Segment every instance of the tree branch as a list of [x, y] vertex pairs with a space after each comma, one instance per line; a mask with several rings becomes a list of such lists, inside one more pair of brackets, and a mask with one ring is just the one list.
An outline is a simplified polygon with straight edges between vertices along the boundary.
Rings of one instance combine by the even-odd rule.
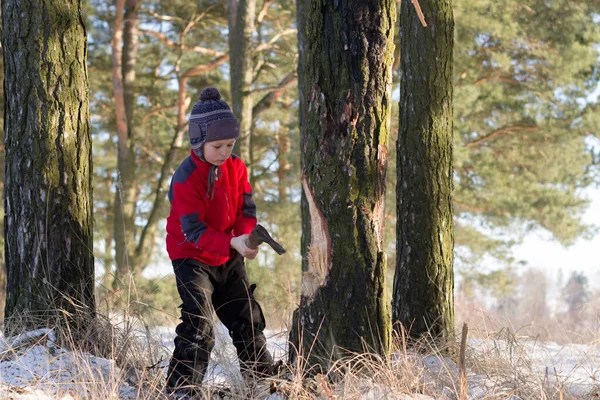
[[521, 82], [513, 78], [504, 77], [500, 76], [489, 75], [481, 78], [472, 84], [476, 86], [486, 82], [495, 82], [493, 81], [499, 82], [506, 83], [514, 85], [519, 85], [523, 82]]
[[142, 126], [144, 126], [149, 118], [157, 114], [167, 111], [173, 110], [177, 108], [177, 105], [173, 106], [158, 107], [149, 111], [142, 119]]
[[252, 116], [253, 122], [268, 109], [283, 94], [291, 85], [297, 81], [297, 75], [295, 71], [293, 71], [285, 77], [283, 79], [276, 88], [275, 88], [269, 93], [264, 96], [253, 108], [252, 112]]
[[149, 9], [141, 9], [140, 12], [146, 14], [151, 15], [155, 20], [169, 22], [177, 21], [179, 22], [183, 22], [183, 19], [179, 17], [175, 17], [166, 15], [162, 15], [155, 12]]
[[277, 41], [283, 36], [285, 36], [291, 34], [295, 34], [297, 33], [297, 29], [292, 29], [290, 28], [278, 33], [278, 34], [274, 35], [268, 42], [260, 44], [260, 45], [256, 47], [256, 52], [258, 52], [266, 50], [271, 48], [273, 44]]
[[179, 43], [169, 40], [166, 35], [160, 32], [155, 31], [151, 30], [141, 30], [142, 33], [150, 35], [155, 37], [168, 47], [171, 48], [181, 49], [187, 51], [193, 51], [198, 53], [212, 56], [219, 57], [225, 54], [225, 53], [219, 51], [204, 47], [200, 46], [194, 46], [190, 47], [185, 45], [183, 46]]
[[224, 54], [212, 60], [212, 61], [207, 64], [197, 65], [186, 70], [181, 76], [181, 78], [188, 78], [194, 76], [196, 76], [214, 69], [218, 67], [223, 64], [229, 60], [229, 54]]
[[525, 126], [513, 125], [511, 126], [506, 126], [495, 130], [486, 135], [476, 139], [470, 142], [466, 143], [465, 147], [471, 147], [479, 145], [482, 143], [490, 140], [497, 136], [507, 133], [518, 131], [534, 131], [539, 130], [539, 126]]
[[256, 18], [258, 24], [262, 23], [263, 20], [267, 13], [268, 9], [268, 8], [272, 3], [272, 1], [270, 0], [266, 0], [268, 1], [264, 1], [262, 9], [260, 11], [257, 16], [257, 20]]

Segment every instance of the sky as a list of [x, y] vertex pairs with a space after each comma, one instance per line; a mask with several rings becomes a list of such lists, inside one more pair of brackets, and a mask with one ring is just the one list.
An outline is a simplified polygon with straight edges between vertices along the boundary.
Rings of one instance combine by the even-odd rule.
[[[564, 278], [568, 278], [572, 271], [581, 271], [587, 276], [590, 287], [600, 288], [600, 231], [591, 240], [579, 239], [571, 246], [565, 247], [558, 242], [551, 239], [549, 234], [539, 231], [528, 235], [522, 244], [514, 248], [514, 256], [518, 259], [526, 261], [528, 266], [546, 270], [553, 279], [561, 268]], [[587, 195], [591, 202], [590, 206], [583, 216], [583, 221], [596, 226], [600, 228], [600, 188], [587, 189]]]

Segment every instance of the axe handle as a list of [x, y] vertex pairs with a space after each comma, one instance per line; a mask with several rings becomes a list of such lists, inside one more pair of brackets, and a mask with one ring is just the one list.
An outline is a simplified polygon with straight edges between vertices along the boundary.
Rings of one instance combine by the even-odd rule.
[[263, 241], [258, 237], [257, 236], [254, 231], [252, 231], [246, 240], [245, 244], [248, 248], [255, 249], [259, 247], [259, 246]]

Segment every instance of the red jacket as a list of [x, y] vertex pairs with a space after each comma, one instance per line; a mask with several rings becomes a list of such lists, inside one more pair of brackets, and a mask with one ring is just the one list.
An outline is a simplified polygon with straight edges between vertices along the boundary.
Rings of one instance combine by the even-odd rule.
[[220, 166], [221, 174], [215, 184], [214, 195], [212, 199], [207, 198], [208, 175], [211, 164], [201, 161], [192, 151], [190, 156], [183, 161], [176, 171], [172, 179], [169, 194], [171, 205], [170, 215], [167, 219], [166, 236], [167, 251], [171, 260], [191, 258], [211, 266], [218, 266], [226, 263], [236, 250], [230, 248], [230, 241], [232, 237], [250, 233], [256, 224], [256, 207], [252, 197], [252, 190], [248, 181], [247, 168], [241, 159], [233, 154]]

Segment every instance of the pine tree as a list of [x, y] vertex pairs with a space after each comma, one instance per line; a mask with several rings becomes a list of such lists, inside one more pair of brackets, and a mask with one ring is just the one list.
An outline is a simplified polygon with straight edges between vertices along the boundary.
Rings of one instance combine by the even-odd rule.
[[594, 0], [576, 3], [535, 0], [495, 2], [488, 0], [455, 1], [456, 26], [454, 60], [454, 101], [456, 245], [462, 249], [459, 261], [462, 266], [477, 265], [483, 253], [510, 262], [510, 246], [519, 242], [523, 235], [534, 229], [545, 230], [561, 243], [569, 244], [588, 231], [581, 217], [588, 204], [580, 189], [592, 184], [599, 169], [594, 165], [593, 150], [587, 143], [600, 131], [597, 104], [585, 101], [600, 81], [600, 74], [596, 73], [599, 53], [596, 45], [600, 40], [600, 25], [595, 20], [600, 1]]
[[390, 322], [384, 288], [386, 264], [383, 246], [384, 202], [391, 95], [390, 91], [395, 7], [395, 1], [326, 1], [318, 7], [311, 1], [298, 1], [300, 62], [299, 67], [300, 117], [302, 168], [303, 277], [301, 303], [293, 318], [291, 358], [306, 357], [310, 365], [319, 365], [326, 371], [333, 361], [356, 352], [373, 352], [385, 356], [389, 352]]
[[454, 25], [451, 0], [420, 0], [420, 6], [426, 18], [427, 27], [423, 27], [416, 8], [408, 2], [402, 2], [400, 27], [401, 59], [400, 128], [397, 145], [397, 212], [396, 265], [392, 302], [394, 322], [399, 321], [411, 336], [418, 337], [426, 333], [447, 338], [453, 334], [453, 255], [454, 235], [452, 201], [453, 174], [452, 169], [453, 154], [452, 131], [452, 62]]
[[5, 244], [8, 285], [5, 314], [7, 332], [16, 322], [11, 317], [21, 315], [30, 316], [25, 322], [32, 327], [55, 325], [67, 315], [74, 319], [91, 317], [94, 313], [94, 268], [92, 246], [91, 140], [87, 70], [87, 36], [81, 13], [81, 1], [49, 0], [42, 3], [30, 0], [6, 0], [2, 2], [3, 47], [5, 66], [5, 131], [6, 135], [5, 220]]

